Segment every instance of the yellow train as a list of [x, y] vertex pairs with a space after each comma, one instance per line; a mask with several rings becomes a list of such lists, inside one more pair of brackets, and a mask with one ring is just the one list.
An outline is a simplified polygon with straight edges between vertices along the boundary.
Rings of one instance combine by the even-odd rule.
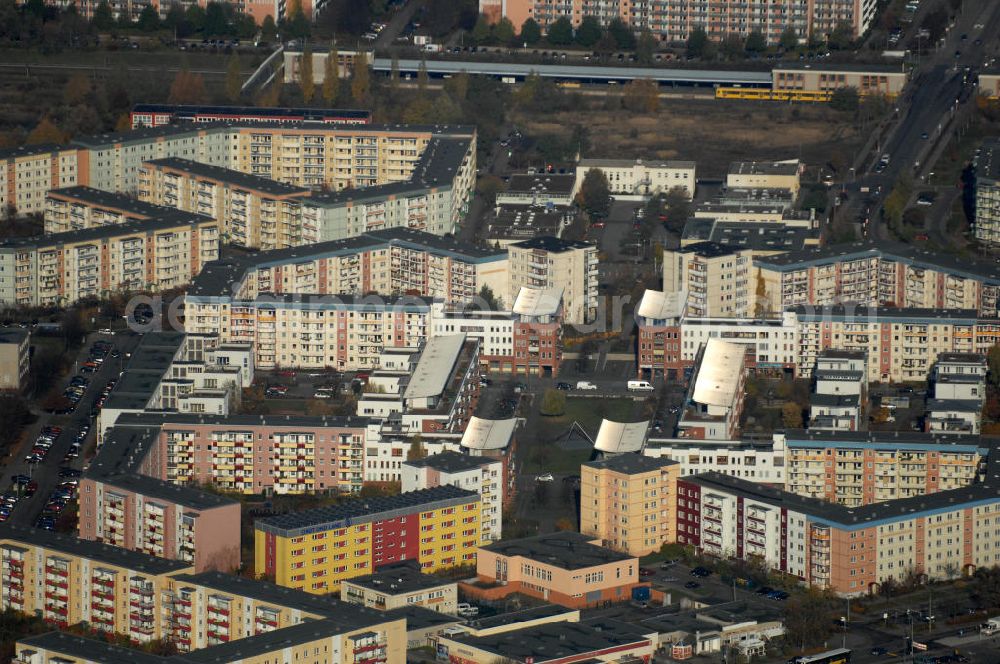
[[[717, 87], [714, 94], [717, 99], [770, 100], [775, 101], [814, 102], [829, 102], [832, 96], [832, 91], [781, 90], [777, 90], [761, 88]], [[891, 100], [896, 95], [886, 95]]]

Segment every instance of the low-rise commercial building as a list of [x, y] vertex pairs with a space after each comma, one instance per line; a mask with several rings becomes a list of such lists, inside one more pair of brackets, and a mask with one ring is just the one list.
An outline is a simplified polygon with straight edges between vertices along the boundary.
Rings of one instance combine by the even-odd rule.
[[693, 217], [686, 222], [681, 233], [680, 246], [685, 247], [689, 245], [704, 242], [711, 242], [729, 247], [735, 250], [748, 250], [754, 256], [764, 256], [802, 250], [820, 245], [821, 235], [818, 224], [804, 225], [800, 223], [788, 224], [784, 221], [776, 222], [722, 221], [712, 218], [701, 218]]
[[501, 459], [484, 456], [473, 456], [452, 451], [445, 451], [438, 454], [428, 455], [422, 459], [407, 461], [402, 464], [401, 487], [403, 492], [419, 490], [444, 485], [450, 485], [477, 492], [481, 499], [481, 532], [484, 542], [501, 540], [502, 532], [502, 515], [505, 502], [504, 465]]
[[387, 497], [356, 499], [333, 506], [260, 519], [255, 522], [255, 574], [273, 577], [278, 585], [301, 589], [316, 594], [324, 594], [338, 590], [343, 580], [366, 575], [387, 564], [413, 560], [426, 572], [475, 563], [476, 548], [481, 541], [480, 498], [477, 493], [446, 485]]
[[974, 233], [977, 240], [991, 244], [1000, 243], [1000, 139], [989, 139], [982, 143], [974, 160], [975, 172], [975, 204]]
[[576, 190], [576, 176], [569, 174], [537, 173], [539, 174], [516, 174], [511, 176], [506, 183], [506, 187], [496, 195], [496, 205], [528, 205], [545, 207], [550, 206], [558, 206], [565, 207], [573, 204]]
[[78, 156], [75, 148], [51, 144], [28, 145], [0, 150], [0, 209], [5, 215], [11, 212], [21, 215], [44, 213], [47, 192], [51, 189], [74, 186], [84, 181], [78, 165]]
[[12, 306], [65, 306], [84, 298], [136, 291], [157, 291], [180, 287], [190, 282], [205, 264], [219, 257], [219, 233], [217, 221], [202, 216], [179, 212], [170, 212], [155, 219], [92, 228], [36, 237], [12, 238], [0, 242], [0, 303]]
[[600, 539], [603, 546], [640, 557], [660, 550], [663, 544], [675, 542], [676, 484], [681, 465], [667, 458], [646, 456], [629, 453], [583, 464], [581, 470], [580, 511], [580, 533]]
[[30, 335], [27, 330], [14, 328], [0, 330], [0, 390], [20, 390], [25, 387], [30, 365]]
[[423, 573], [415, 563], [408, 562], [382, 566], [375, 573], [342, 581], [340, 597], [347, 602], [382, 611], [418, 606], [424, 607], [438, 612], [454, 615], [457, 609], [457, 583]]
[[800, 175], [804, 167], [797, 159], [770, 162], [740, 161], [731, 163], [726, 178], [726, 187], [732, 189], [786, 190], [794, 196], [798, 195], [800, 187]]
[[540, 236], [561, 237], [563, 230], [570, 225], [575, 217], [573, 209], [563, 206], [549, 206], [529, 204], [498, 204], [494, 209], [493, 216], [487, 219], [487, 226], [483, 238], [489, 247], [506, 248], [513, 243], [525, 241]]
[[689, 161], [652, 161], [617, 159], [599, 159], [590, 158], [579, 160], [576, 169], [574, 192], [579, 191], [587, 172], [593, 169], [601, 170], [607, 179], [612, 196], [645, 198], [657, 194], [665, 194], [674, 189], [682, 189], [690, 201], [693, 197], [696, 185], [696, 163]]
[[842, 88], [854, 88], [862, 95], [882, 95], [893, 98], [901, 94], [908, 80], [908, 74], [905, 68], [898, 65], [853, 64], [783, 63], [772, 70], [772, 89], [786, 91], [829, 92]]
[[158, 218], [171, 212], [171, 208], [150, 204], [122, 194], [114, 193], [83, 186], [74, 186], [48, 190], [46, 197], [44, 217], [44, 231], [46, 235], [90, 228]]
[[518, 592], [550, 602], [573, 608], [592, 606], [606, 602], [618, 602], [630, 600], [633, 587], [639, 586], [637, 557], [605, 548], [596, 544], [594, 538], [583, 534], [563, 531], [554, 533], [513, 540], [503, 540], [480, 548], [476, 559], [478, 583], [462, 583], [462, 591], [489, 599], [496, 599]]
[[509, 274], [507, 296], [512, 303], [522, 288], [537, 289], [562, 289], [563, 321], [570, 324], [585, 324], [595, 319], [598, 309], [598, 256], [597, 246], [589, 242], [561, 240], [553, 237], [538, 237], [509, 245]]

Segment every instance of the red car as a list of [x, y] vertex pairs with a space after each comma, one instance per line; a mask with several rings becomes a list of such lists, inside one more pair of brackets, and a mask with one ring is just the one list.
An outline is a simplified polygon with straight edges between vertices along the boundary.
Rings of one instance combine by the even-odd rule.
[[295, 377], [297, 373], [293, 370], [282, 370], [277, 372], [276, 371], [276, 375], [284, 377]]

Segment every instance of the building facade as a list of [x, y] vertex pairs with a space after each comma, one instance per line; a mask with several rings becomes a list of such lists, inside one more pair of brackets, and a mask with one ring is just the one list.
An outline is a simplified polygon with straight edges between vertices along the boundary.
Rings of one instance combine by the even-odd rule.
[[893, 98], [901, 94], [908, 80], [908, 74], [903, 66], [862, 64], [856, 65], [825, 65], [793, 63], [776, 66], [772, 71], [772, 90], [828, 92], [847, 87], [854, 88], [862, 95], [883, 95]]
[[594, 320], [598, 310], [598, 255], [597, 246], [591, 243], [579, 241], [571, 242], [552, 237], [540, 237], [509, 245], [509, 277], [507, 295], [513, 303], [521, 288], [540, 289], [562, 289], [563, 321], [570, 324], [584, 324]]
[[608, 159], [580, 159], [577, 165], [574, 191], [579, 191], [588, 171], [595, 169], [602, 171], [608, 181], [610, 193], [614, 196], [637, 197], [643, 198], [658, 194], [665, 194], [675, 189], [683, 190], [689, 201], [693, 198], [696, 186], [696, 163], [688, 161], [655, 161]]
[[748, 317], [754, 314], [755, 306], [751, 264], [753, 252], [729, 247], [710, 242], [702, 242], [663, 253], [663, 290], [668, 293], [683, 292], [686, 296], [686, 309], [689, 315], [695, 317]]
[[25, 330], [15, 328], [0, 330], [0, 390], [20, 390], [25, 387], [30, 367], [30, 334]]
[[75, 186], [49, 190], [46, 196], [44, 218], [44, 231], [46, 235], [130, 222], [154, 219], [171, 212], [170, 208], [147, 204], [125, 195], [108, 192], [84, 186]]
[[77, 152], [74, 148], [46, 144], [25, 146], [0, 150], [0, 210], [6, 215], [10, 210], [19, 215], [36, 214], [44, 212], [47, 191], [51, 189], [74, 186], [81, 182]]
[[974, 232], [977, 240], [993, 244], [1000, 243], [1000, 140], [989, 140], [983, 142], [974, 161], [975, 169], [975, 209]]
[[457, 452], [448, 451], [402, 463], [401, 490], [406, 492], [446, 485], [450, 485], [478, 493], [481, 500], [481, 533], [484, 542], [500, 540], [502, 535], [504, 498], [504, 469], [502, 460], [495, 458], [462, 454]]

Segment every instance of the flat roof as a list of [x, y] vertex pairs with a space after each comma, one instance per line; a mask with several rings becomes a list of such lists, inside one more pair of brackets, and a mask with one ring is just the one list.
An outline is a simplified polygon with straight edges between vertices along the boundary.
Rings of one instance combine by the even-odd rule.
[[477, 630], [484, 630], [510, 626], [558, 616], [564, 616], [568, 619], [572, 616], [577, 616], [580, 611], [555, 604], [546, 604], [540, 606], [478, 618], [469, 621], [470, 628]]
[[[981, 319], [974, 309], [920, 308], [879, 307], [865, 305], [841, 304], [820, 306], [802, 305], [789, 307], [785, 310], [794, 312], [800, 321], [805, 322], [848, 320], [859, 323], [883, 324], [887, 323], [912, 324], [925, 324], [930, 325], [946, 323], [970, 325]], [[995, 323], [995, 319], [982, 319], [991, 320]]]
[[604, 469], [627, 475], [633, 475], [657, 471], [672, 465], [678, 465], [678, 463], [666, 457], [653, 457], [635, 453], [626, 453], [585, 463], [582, 465], [596, 469]]
[[791, 447], [842, 448], [840, 449], [864, 448], [925, 451], [935, 449], [948, 449], [973, 453], [986, 453], [987, 449], [998, 442], [996, 439], [989, 439], [971, 435], [941, 435], [930, 433], [903, 431], [832, 431], [818, 432], [800, 429], [788, 429], [784, 431], [786, 444]]
[[204, 223], [219, 223], [212, 218], [198, 214], [171, 209], [167, 209], [154, 218], [133, 220], [118, 224], [110, 224], [38, 236], [6, 238], [0, 244], [0, 248], [18, 248], [31, 247], [44, 248], [86, 242], [98, 242], [128, 235], [149, 234], [164, 230]]
[[976, 174], [977, 178], [987, 178], [995, 180], [1000, 179], [1000, 138], [991, 138], [983, 141], [980, 145], [981, 151], [974, 161]]
[[541, 662], [569, 660], [574, 662], [578, 658], [592, 653], [596, 655], [605, 651], [649, 645], [651, 640], [641, 629], [630, 623], [609, 619], [594, 619], [578, 622], [555, 622], [484, 636], [459, 635], [444, 638], [481, 650], [495, 654], [498, 658], [518, 662]]
[[512, 244], [511, 246], [524, 249], [537, 249], [555, 253], [560, 253], [580, 249], [596, 248], [595, 244], [589, 242], [573, 240], [566, 240], [552, 236], [541, 236]]
[[311, 191], [307, 188], [298, 187], [264, 177], [258, 176], [227, 168], [175, 157], [168, 157], [144, 161], [143, 165], [148, 165], [161, 169], [188, 174], [196, 178], [203, 178], [235, 187], [277, 196], [308, 196]]
[[429, 455], [421, 459], [403, 462], [403, 465], [419, 468], [431, 468], [446, 473], [456, 473], [479, 469], [486, 465], [500, 462], [489, 457], [475, 456], [449, 450], [436, 454]]
[[50, 154], [75, 149], [69, 146], [64, 146], [48, 143], [47, 144], [25, 145], [0, 149], [0, 160], [15, 159], [21, 157], [25, 157], [36, 156], [44, 154]]
[[64, 655], [74, 661], [84, 660], [88, 662], [115, 664], [126, 662], [134, 664], [169, 664], [170, 659], [162, 656], [150, 654], [137, 649], [118, 646], [103, 640], [88, 638], [61, 631], [54, 631], [41, 634], [25, 636], [17, 639], [17, 643], [30, 648], [36, 648]]
[[442, 395], [457, 365], [466, 337], [464, 333], [429, 337], [420, 352], [419, 358], [403, 394], [404, 399], [430, 398]]
[[343, 583], [362, 587], [366, 589], [391, 595], [406, 594], [427, 589], [450, 585], [456, 585], [456, 581], [445, 579], [421, 572], [418, 564], [413, 561], [408, 561], [379, 567], [376, 573], [344, 580]]
[[792, 70], [800, 71], [805, 70], [811, 70], [819, 72], [842, 72], [863, 73], [867, 72], [879, 74], [898, 74], [904, 76], [908, 75], [899, 64], [879, 64], [835, 63], [823, 63], [781, 62], [773, 66], [773, 72]]
[[713, 218], [702, 218], [692, 217], [686, 222], [681, 234], [682, 240], [709, 241], [740, 249], [750, 249], [756, 251], [776, 252], [799, 251], [820, 239], [819, 228], [809, 228], [802, 226], [789, 226], [782, 222], [747, 222], [718, 220]]
[[685, 254], [693, 254], [705, 258], [713, 258], [734, 255], [739, 249], [719, 243], [711, 241], [703, 241], [687, 245], [674, 250], [676, 253]]
[[592, 543], [595, 538], [578, 533], [566, 531], [518, 539], [507, 539], [481, 547], [485, 550], [509, 557], [519, 556], [567, 570], [576, 570], [637, 559], [636, 557], [602, 547]]
[[742, 373], [745, 367], [746, 346], [711, 338], [706, 343], [698, 364], [693, 381], [692, 399], [699, 404], [729, 407], [733, 403]]
[[950, 399], [933, 398], [927, 399], [926, 406], [927, 411], [950, 411], [968, 413], [973, 413], [977, 415], [981, 413], [983, 405], [981, 401], [977, 399]]
[[152, 218], [177, 211], [175, 209], [145, 202], [121, 193], [107, 191], [81, 185], [47, 190], [46, 197], [51, 198], [69, 199], [91, 207], [120, 210], [142, 218]]
[[506, 449], [513, 437], [517, 424], [517, 418], [512, 418], [493, 420], [472, 416], [469, 421], [462, 436], [461, 447], [472, 450], [495, 450]]
[[123, 413], [116, 419], [115, 427], [133, 426], [146, 427], [169, 425], [195, 425], [218, 426], [226, 428], [247, 426], [328, 428], [356, 428], [363, 429], [373, 422], [372, 418], [360, 416], [316, 416], [298, 415], [240, 414], [220, 415], [200, 413], [160, 412], [142, 412], [140, 413]]
[[731, 162], [728, 172], [729, 175], [755, 175], [760, 174], [786, 176], [797, 176], [799, 172], [800, 163], [798, 159], [792, 159], [790, 160], [768, 161], [737, 161]]
[[637, 159], [589, 158], [583, 158], [578, 161], [577, 169], [588, 168], [618, 168], [641, 167], [657, 169], [692, 169], [696, 168], [696, 162], [689, 160], [659, 160]]
[[816, 406], [843, 408], [860, 407], [860, 395], [832, 394], [814, 393], [810, 395], [810, 406]]
[[972, 364], [981, 365], [985, 368], [987, 363], [987, 359], [985, 355], [980, 353], [964, 352], [945, 352], [939, 354], [937, 360], [938, 364]]
[[2, 328], [0, 331], [0, 344], [15, 344], [19, 345], [29, 338], [30, 334], [27, 330], [19, 328]]
[[497, 205], [493, 216], [488, 218], [488, 224], [485, 236], [487, 240], [508, 240], [523, 241], [539, 235], [558, 235], [562, 232], [563, 221], [573, 212], [566, 206], [547, 206], [531, 204], [513, 204], [505, 203]]
[[221, 106], [203, 105], [150, 104], [140, 103], [133, 106], [132, 113], [169, 113], [182, 116], [207, 115], [254, 116], [274, 118], [293, 116], [302, 116], [306, 119], [317, 119], [338, 118], [366, 120], [371, 117], [371, 110], [288, 107]]
[[556, 174], [540, 173], [538, 174], [515, 174], [510, 176], [505, 190], [499, 193], [501, 196], [506, 193], [549, 193], [567, 196], [574, 190], [576, 179], [575, 174]]
[[402, 493], [391, 496], [379, 496], [368, 498], [353, 498], [337, 505], [295, 512], [256, 520], [254, 528], [289, 537], [344, 527], [348, 524], [366, 523], [380, 519], [391, 518], [395, 515], [407, 515], [417, 512], [480, 501], [479, 494], [449, 485]]
[[116, 566], [137, 572], [153, 575], [167, 574], [192, 569], [192, 564], [177, 560], [169, 560], [99, 542], [81, 539], [72, 535], [36, 528], [13, 525], [8, 522], [0, 524], [0, 540], [10, 540], [31, 546], [41, 547], [47, 550], [85, 558], [100, 564]]
[[650, 424], [648, 420], [636, 422], [617, 422], [603, 418], [594, 443], [595, 449], [604, 453], [619, 454], [640, 451], [644, 445]]
[[124, 372], [109, 395], [105, 403], [105, 408], [124, 410], [140, 410], [144, 409], [158, 387], [166, 372], [172, 364], [179, 349], [183, 346], [186, 336], [183, 332], [161, 331], [148, 333], [143, 336], [125, 367]]

